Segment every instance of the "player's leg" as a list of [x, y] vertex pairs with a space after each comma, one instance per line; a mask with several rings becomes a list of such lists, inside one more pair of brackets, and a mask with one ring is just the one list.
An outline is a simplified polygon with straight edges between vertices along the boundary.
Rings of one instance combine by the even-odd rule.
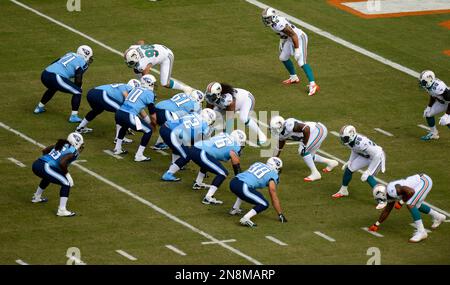
[[326, 168], [322, 169], [323, 172], [327, 173], [332, 171], [339, 163], [335, 160], [326, 158], [318, 154], [317, 153], [317, 152], [320, 148], [321, 145], [326, 138], [328, 133], [326, 126], [321, 123], [317, 123], [319, 127], [323, 128], [323, 135], [316, 145], [312, 146], [312, 150], [309, 152], [313, 153], [313, 156], [314, 162], [322, 163], [327, 164]]
[[[156, 119], [157, 118], [156, 122], [158, 126], [162, 126], [167, 120], [173, 120], [173, 116], [171, 112], [163, 109], [155, 108]], [[164, 150], [169, 148], [164, 142], [161, 136], [158, 136], [154, 146], [152, 146], [152, 149], [157, 150]]]
[[317, 169], [314, 162], [314, 157], [317, 150], [320, 146], [326, 136], [326, 129], [323, 125], [315, 124], [317, 125], [310, 129], [310, 134], [309, 139], [306, 146], [302, 144], [299, 147], [299, 153], [302, 157], [305, 163], [311, 171], [310, 175], [304, 178], [304, 182], [310, 182], [321, 179], [321, 174]]
[[40, 101], [34, 110], [34, 113], [37, 114], [45, 112], [45, 104], [46, 104], [52, 99], [54, 95], [57, 91], [56, 84], [57, 86], [56, 78], [56, 74], [48, 72], [49, 71], [44, 70], [41, 75], [41, 81], [42, 83], [47, 89], [44, 93]]
[[435, 115], [445, 112], [447, 109], [448, 104], [443, 104], [437, 101], [432, 105], [432, 106], [430, 111], [427, 117], [425, 117], [427, 124], [428, 125], [430, 129], [427, 135], [421, 137], [421, 140], [426, 141], [428, 141], [434, 139], [439, 139], [439, 135], [438, 131], [436, 127]]
[[279, 59], [283, 64], [289, 73], [290, 77], [282, 82], [284, 84], [294, 84], [299, 82], [299, 79], [296, 73], [294, 65], [290, 58], [293, 53], [293, 44], [291, 40], [287, 40], [281, 39], [280, 41], [279, 50], [280, 54], [279, 55]]
[[72, 94], [71, 105], [72, 108], [71, 115], [69, 118], [69, 122], [73, 123], [77, 123], [81, 122], [81, 118], [78, 117], [78, 112], [81, 102], [81, 97], [82, 91], [80, 87], [76, 85], [70, 80], [61, 76], [56, 74], [57, 90], [66, 93]]
[[253, 95], [249, 93], [248, 97], [241, 107], [239, 111], [239, 115], [241, 122], [242, 122], [250, 128], [253, 132], [257, 133], [258, 137], [258, 139], [257, 144], [261, 145], [265, 144], [267, 140], [266, 134], [260, 129], [256, 121], [250, 116], [250, 112], [254, 109], [255, 104], [255, 100]]
[[241, 192], [237, 193], [237, 195], [240, 199], [245, 201], [251, 204], [256, 205], [252, 209], [245, 214], [240, 220], [241, 224], [246, 226], [253, 227], [257, 225], [250, 220], [258, 214], [265, 210], [270, 206], [268, 202], [261, 193], [256, 190], [248, 188], [247, 184], [241, 182], [242, 184], [241, 188], [242, 188]]
[[152, 129], [150, 125], [143, 121], [140, 122], [141, 126], [140, 130], [136, 128], [136, 120], [140, 119], [136, 117], [133, 119], [135, 120], [134, 124], [136, 129], [132, 128], [132, 129], [140, 131], [144, 133], [141, 139], [141, 141], [137, 151], [135, 155], [134, 162], [139, 162], [150, 161], [151, 159], [150, 157], [146, 157], [144, 154], [145, 149], [149, 142], [152, 134]]
[[172, 70], [174, 62], [174, 56], [173, 52], [169, 51], [168, 54], [167, 58], [161, 63], [160, 68], [160, 81], [161, 85], [166, 87], [172, 89], [180, 90], [187, 94], [189, 94], [192, 92], [192, 88], [189, 87], [175, 80], [171, 79]]
[[[182, 168], [180, 167], [184, 166], [190, 159], [190, 155], [188, 159], [188, 148], [184, 148], [174, 132], [164, 125], [161, 126], [159, 131], [160, 135], [164, 142], [172, 151], [172, 161], [170, 165], [168, 170], [164, 173], [161, 179], [165, 181], [177, 181], [182, 180], [174, 175]], [[180, 161], [180, 157], [188, 161], [184, 162], [182, 159]]]
[[43, 203], [48, 201], [48, 199], [42, 196], [43, 193], [50, 183], [45, 177], [44, 166], [44, 162], [38, 159], [33, 163], [32, 168], [33, 173], [37, 176], [41, 178], [42, 178], [40, 183], [34, 194], [32, 199], [32, 203]]
[[342, 184], [338, 192], [332, 195], [333, 198], [341, 198], [349, 195], [348, 188], [348, 186], [352, 178], [353, 173], [358, 170], [368, 166], [370, 164], [370, 160], [366, 158], [361, 156], [357, 156], [354, 160], [352, 160], [349, 164], [345, 166], [344, 171], [343, 179], [342, 180]]
[[[87, 96], [87, 100], [91, 108], [91, 109], [86, 115], [77, 127], [75, 132], [82, 133], [87, 133], [92, 132], [92, 128], [87, 128], [88, 123], [92, 121], [97, 116], [103, 112], [104, 110], [103, 104], [104, 104], [102, 96], [104, 91], [95, 89], [92, 89], [88, 91]], [[118, 108], [113, 111], [115, 112]]]
[[131, 125], [129, 119], [130, 114], [121, 110], [118, 110], [115, 115], [115, 119], [116, 125], [120, 126], [119, 133], [118, 133], [116, 141], [114, 150], [114, 154], [118, 155], [121, 154], [125, 154], [129, 151], [124, 150], [122, 147], [122, 143], [125, 136], [128, 128], [132, 126]]
[[213, 204], [215, 205], [219, 204], [223, 204], [223, 201], [217, 200], [214, 196], [215, 193], [224, 181], [228, 175], [227, 169], [216, 159], [205, 152], [205, 151], [201, 151], [200, 154], [201, 163], [200, 167], [209, 172], [216, 174], [215, 178], [214, 178], [210, 187], [209, 187], [208, 191], [202, 201], [203, 204]]
[[297, 62], [298, 62], [298, 64], [303, 70], [309, 82], [308, 87], [309, 91], [308, 95], [310, 96], [314, 95], [318, 90], [319, 92], [319, 87], [315, 82], [315, 81], [314, 75], [312, 69], [308, 63], [307, 62], [307, 52], [308, 38], [306, 34], [302, 33], [299, 37], [299, 47], [301, 51], [301, 55]]
[[367, 170], [369, 173], [369, 175], [367, 179], [367, 182], [371, 188], [372, 189], [375, 187], [378, 182], [376, 181], [375, 177], [381, 170], [384, 174], [385, 168], [385, 156], [384, 151], [379, 159], [378, 165], [373, 166], [372, 167], [370, 162]]

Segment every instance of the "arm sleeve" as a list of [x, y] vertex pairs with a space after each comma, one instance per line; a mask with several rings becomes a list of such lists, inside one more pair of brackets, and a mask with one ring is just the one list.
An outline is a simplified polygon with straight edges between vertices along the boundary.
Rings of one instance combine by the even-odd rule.
[[73, 83], [79, 87], [83, 86], [82, 85], [83, 71], [83, 70], [80, 66], [75, 72], [75, 82]]

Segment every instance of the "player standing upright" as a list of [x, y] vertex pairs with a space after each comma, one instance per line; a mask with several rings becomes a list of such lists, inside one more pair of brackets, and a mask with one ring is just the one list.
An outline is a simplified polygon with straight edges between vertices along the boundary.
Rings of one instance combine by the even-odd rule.
[[[93, 61], [93, 51], [88, 45], [83, 45], [78, 48], [76, 53], [70, 52], [55, 61], [42, 72], [41, 79], [42, 82], [47, 89], [43, 95], [41, 100], [35, 108], [34, 113], [37, 114], [45, 112], [45, 106], [53, 97], [57, 91], [72, 94], [72, 101], [71, 99], [72, 111], [68, 122], [75, 123], [81, 122], [81, 118], [77, 117], [81, 101], [83, 75]], [[74, 78], [74, 83], [69, 79]]]
[[307, 53], [308, 37], [303, 31], [291, 23], [287, 21], [287, 19], [278, 15], [274, 9], [269, 7], [263, 10], [262, 15], [262, 20], [265, 26], [270, 26], [272, 30], [280, 36], [280, 42], [279, 49], [280, 53], [279, 58], [290, 74], [290, 78], [284, 81], [283, 84], [291, 84], [298, 83], [299, 79], [296, 73], [294, 65], [290, 59], [293, 54], [299, 66], [302, 68], [308, 79], [309, 83], [308, 87], [309, 91], [308, 95], [311, 96], [319, 91], [319, 87], [315, 82], [313, 72], [307, 61]]
[[432, 139], [439, 139], [439, 135], [437, 130], [434, 116], [440, 113], [446, 112], [440, 119], [439, 122], [440, 125], [450, 127], [450, 93], [449, 89], [445, 83], [441, 80], [435, 77], [435, 73], [429, 70], [425, 70], [420, 74], [419, 81], [420, 86], [424, 88], [428, 93], [430, 97], [429, 102], [427, 106], [424, 111], [423, 115], [426, 119], [427, 123], [430, 128], [429, 134], [421, 137], [421, 140], [428, 141]]

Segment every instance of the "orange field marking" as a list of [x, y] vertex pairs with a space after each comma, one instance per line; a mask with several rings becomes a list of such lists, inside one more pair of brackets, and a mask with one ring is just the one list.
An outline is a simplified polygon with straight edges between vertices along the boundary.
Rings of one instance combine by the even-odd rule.
[[439, 24], [439, 25], [445, 28], [450, 29], [450, 20], [442, 22]]
[[342, 3], [349, 2], [367, 2], [367, 0], [328, 0], [327, 2], [331, 5], [357, 16], [365, 19], [382, 18], [388, 18], [408, 16], [421, 15], [433, 14], [450, 13], [450, 9], [446, 10], [435, 10], [426, 11], [404, 12], [396, 13], [378, 14], [374, 14], [370, 15], [362, 13], [347, 6], [342, 4]]

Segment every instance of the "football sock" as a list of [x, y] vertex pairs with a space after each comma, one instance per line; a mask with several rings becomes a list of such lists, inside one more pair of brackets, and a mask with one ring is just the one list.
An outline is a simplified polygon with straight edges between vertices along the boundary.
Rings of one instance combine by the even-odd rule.
[[195, 181], [195, 182], [199, 184], [202, 183], [204, 178], [205, 178], [206, 174], [201, 172], [200, 170], [199, 172]]
[[424, 231], [425, 230], [424, 227], [422, 220], [419, 217], [419, 220], [416, 220], [414, 223], [416, 227], [416, 229], [420, 231]]
[[249, 219], [250, 219], [258, 213], [253, 209], [252, 208], [249, 212], [244, 215], [244, 218]]
[[176, 163], [174, 162], [180, 158], [180, 156], [179, 155], [173, 154], [172, 155], [172, 163]]
[[313, 82], [315, 81], [314, 78], [313, 72], [310, 66], [308, 65], [310, 64], [304, 64], [302, 67], [302, 68], [305, 73], [307, 77], [309, 82]]
[[168, 172], [172, 174], [174, 174], [180, 170], [180, 168], [177, 164], [173, 163], [172, 163], [169, 168]]
[[73, 111], [72, 109], [71, 115], [78, 115], [78, 111]]
[[206, 195], [206, 197], [212, 197], [214, 195], [218, 188], [216, 186], [212, 185], [211, 185]]
[[415, 222], [419, 220], [421, 221], [421, 219], [419, 211], [416, 207], [414, 207], [410, 209], [410, 214], [411, 212], [412, 217]]
[[295, 67], [294, 66], [293, 62], [289, 59], [286, 61], [282, 61], [283, 64], [288, 71], [290, 75], [296, 75]]
[[184, 86], [184, 85], [174, 80], [170, 79], [169, 86], [169, 88], [183, 91], [185, 87]]
[[38, 187], [34, 195], [34, 197], [39, 198], [40, 198], [44, 190], [45, 189], [43, 189], [40, 187]]
[[141, 145], [138, 147], [138, 149], [135, 155], [136, 157], [139, 156], [143, 156], [143, 153], [146, 147]]
[[430, 210], [428, 214], [434, 218], [437, 218], [439, 214], [438, 212], [430, 208]]
[[[435, 118], [433, 117], [426, 117], [426, 120], [429, 127], [432, 128], [431, 131], [436, 131], [435, 130]], [[434, 127], [434, 130], [433, 129]]]
[[377, 184], [377, 183], [374, 177], [373, 176], [369, 176], [367, 180], [367, 182], [371, 187], [372, 188], [376, 186]]
[[308, 167], [311, 171], [313, 173], [318, 172], [318, 171], [315, 165], [311, 154], [309, 154], [305, 156], [304, 155], [303, 159]]
[[116, 124], [116, 134], [115, 138], [117, 139], [118, 138], [121, 127], [120, 125]]
[[315, 154], [314, 157], [314, 161], [320, 163], [330, 164], [331, 160], [321, 156], [317, 154]]
[[242, 201], [240, 198], [237, 198], [233, 206], [233, 209], [239, 209], [241, 205]]
[[38, 105], [39, 108], [43, 108], [45, 105], [43, 103], [39, 102]]
[[68, 197], [60, 197], [60, 201], [59, 206], [60, 209], [66, 209], [66, 205], [68, 200]]
[[77, 129], [80, 128], [84, 128], [89, 122], [90, 121], [86, 120], [86, 118], [84, 118], [77, 128]]
[[422, 204], [419, 209], [420, 212], [427, 214], [431, 214], [430, 211], [431, 213], [431, 209], [428, 205]]
[[122, 148], [122, 139], [117, 138], [119, 139], [116, 140], [116, 144], [114, 150], [121, 150]]
[[155, 144], [158, 144], [163, 143], [163, 140], [161, 136], [159, 136], [156, 141]]
[[344, 186], [348, 186], [352, 178], [352, 172], [347, 168], [349, 167], [346, 167], [343, 178], [342, 185]]

